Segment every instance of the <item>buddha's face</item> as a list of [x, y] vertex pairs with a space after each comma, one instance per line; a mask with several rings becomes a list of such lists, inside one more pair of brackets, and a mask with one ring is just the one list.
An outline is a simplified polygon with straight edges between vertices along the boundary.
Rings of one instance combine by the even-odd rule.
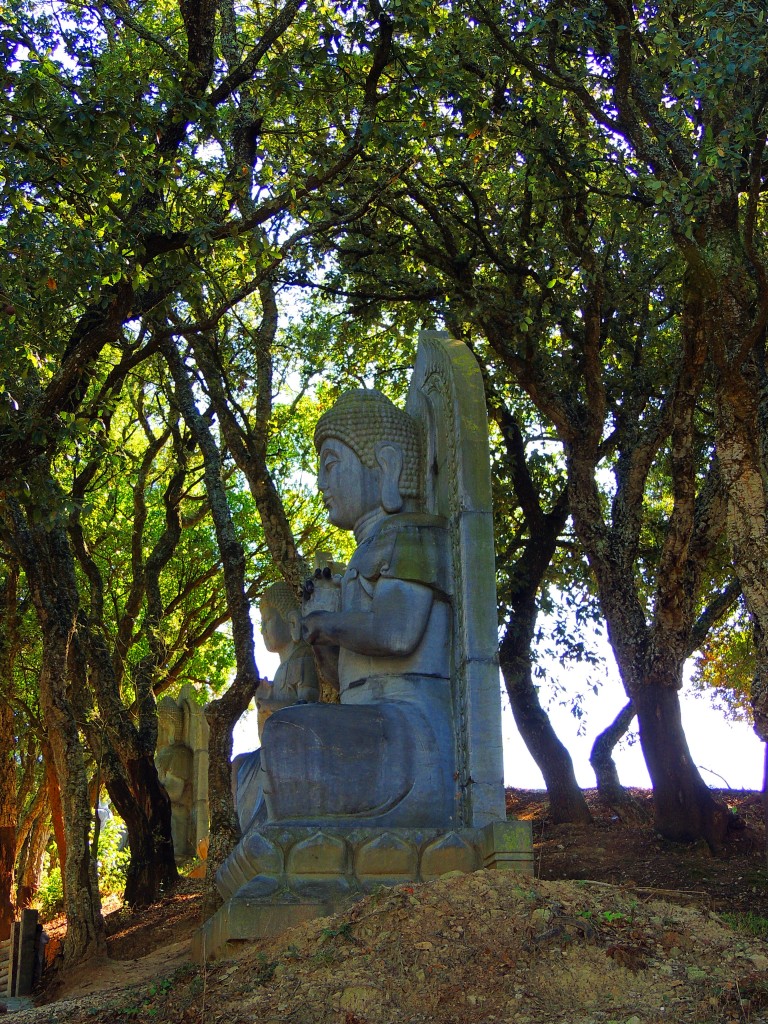
[[329, 521], [339, 528], [351, 530], [363, 516], [381, 507], [381, 487], [379, 470], [367, 468], [348, 445], [334, 438], [327, 438], [322, 444], [319, 455], [319, 466], [318, 483], [328, 514]]
[[266, 649], [270, 652], [277, 653], [286, 648], [292, 641], [290, 625], [275, 608], [268, 604], [261, 609], [261, 631]]

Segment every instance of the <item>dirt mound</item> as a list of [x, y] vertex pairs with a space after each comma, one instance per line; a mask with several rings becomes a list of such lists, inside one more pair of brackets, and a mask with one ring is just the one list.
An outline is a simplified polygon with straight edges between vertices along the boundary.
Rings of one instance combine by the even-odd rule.
[[741, 820], [723, 857], [714, 860], [703, 847], [671, 847], [658, 838], [649, 822], [626, 826], [607, 813], [589, 827], [553, 825], [541, 794], [511, 793], [519, 814], [532, 814], [540, 873], [583, 871], [581, 879], [538, 879], [487, 871], [378, 891], [338, 916], [309, 923], [268, 942], [242, 945], [232, 958], [201, 968], [184, 961], [201, 898], [193, 882], [144, 916], [119, 911], [109, 918], [111, 961], [103, 965], [81, 965], [43, 1007], [13, 1015], [14, 1024], [115, 1024], [119, 1021], [287, 1024], [489, 1024], [513, 1021], [518, 1024], [657, 1024], [672, 1022], [696, 1024], [768, 1024], [768, 948], [764, 940], [730, 926], [714, 908], [734, 907], [764, 913], [767, 890], [758, 817], [749, 822], [755, 802], [744, 793]]

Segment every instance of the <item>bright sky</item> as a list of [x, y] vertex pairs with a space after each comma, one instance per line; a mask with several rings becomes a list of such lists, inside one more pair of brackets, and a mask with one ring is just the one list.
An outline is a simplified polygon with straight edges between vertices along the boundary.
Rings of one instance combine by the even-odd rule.
[[[763, 745], [748, 724], [727, 722], [707, 697], [701, 697], [687, 685], [681, 692], [682, 720], [691, 754], [706, 783], [714, 788], [728, 788], [758, 790], [762, 789]], [[549, 709], [555, 731], [572, 755], [578, 782], [583, 787], [595, 787], [595, 778], [588, 759], [594, 738], [611, 723], [626, 701], [622, 690], [616, 685], [610, 694], [607, 688], [588, 699], [584, 735], [578, 735], [579, 724], [568, 709], [556, 705]], [[503, 734], [505, 761], [505, 780], [507, 784], [523, 788], [543, 788], [544, 783], [515, 726], [504, 694]], [[625, 741], [614, 754], [621, 781], [625, 785], [651, 787], [639, 742], [628, 745]]]
[[[748, 724], [726, 722], [708, 699], [699, 696], [687, 685], [681, 693], [683, 723], [691, 754], [706, 783], [713, 787], [758, 790], [762, 789], [763, 746]], [[579, 784], [584, 788], [595, 787], [595, 777], [588, 760], [594, 737], [612, 722], [627, 700], [614, 669], [610, 669], [597, 695], [589, 693], [584, 702], [584, 716], [581, 721], [583, 735], [579, 735], [579, 722], [568, 709], [555, 702], [548, 710], [556, 732], [571, 754]], [[502, 721], [506, 785], [522, 788], [545, 788], [542, 776], [527, 751], [513, 720], [506, 695], [502, 690]], [[628, 745], [625, 741], [614, 754], [622, 784], [649, 788], [650, 781], [638, 742]], [[247, 712], [234, 730], [234, 753], [256, 749], [258, 743], [255, 712]], [[257, 627], [255, 631], [257, 664], [261, 673], [272, 679], [280, 659], [265, 651]], [[564, 679], [567, 670], [557, 669]], [[542, 688], [542, 701], [546, 703], [546, 694]]]

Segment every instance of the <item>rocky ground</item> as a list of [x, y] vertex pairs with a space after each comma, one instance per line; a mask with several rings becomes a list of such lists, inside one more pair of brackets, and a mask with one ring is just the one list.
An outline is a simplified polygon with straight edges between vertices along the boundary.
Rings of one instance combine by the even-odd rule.
[[[377, 892], [339, 916], [313, 922], [266, 943], [243, 945], [232, 958], [200, 968], [188, 961], [189, 937], [199, 921], [199, 885], [187, 880], [164, 903], [140, 915], [118, 908], [108, 915], [110, 960], [50, 975], [36, 1009], [13, 1013], [14, 1024], [111, 1024], [118, 1021], [289, 1024], [491, 1024], [498, 1021], [519, 1024], [657, 1024], [674, 1021], [695, 1024], [768, 1024], [768, 890], [760, 800], [755, 794], [722, 792], [734, 812], [734, 827], [723, 855], [713, 859], [704, 845], [678, 847], [661, 841], [648, 821], [626, 825], [588, 796], [596, 818], [591, 826], [553, 825], [541, 793], [509, 791], [509, 805], [516, 814], [533, 818], [537, 876], [534, 880], [499, 872], [483, 872]], [[648, 794], [635, 792], [640, 806], [648, 809]]]

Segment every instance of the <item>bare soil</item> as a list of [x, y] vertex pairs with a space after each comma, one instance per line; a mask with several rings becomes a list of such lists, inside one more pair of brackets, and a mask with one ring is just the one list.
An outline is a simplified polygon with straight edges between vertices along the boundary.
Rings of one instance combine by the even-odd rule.
[[273, 940], [240, 946], [231, 957], [202, 968], [189, 962], [189, 941], [200, 920], [201, 884], [185, 879], [164, 902], [140, 914], [117, 908], [108, 913], [109, 959], [81, 965], [72, 971], [50, 970], [36, 1009], [13, 1013], [14, 1024], [108, 1024], [132, 1020], [142, 1024], [159, 1021], [240, 1024], [438, 1024], [551, 1024], [562, 1021], [572, 1024], [768, 1024], [768, 945], [764, 937], [768, 925], [768, 880], [765, 869], [765, 839], [759, 795], [744, 792], [718, 791], [734, 811], [732, 830], [723, 855], [713, 858], [704, 844], [682, 846], [665, 843], [651, 827], [649, 794], [633, 790], [638, 809], [648, 820], [624, 823], [586, 792], [595, 820], [589, 826], [557, 825], [550, 821], [545, 793], [510, 789], [507, 804], [515, 815], [533, 819], [537, 878], [485, 871], [376, 892], [344, 913], [304, 925]]

